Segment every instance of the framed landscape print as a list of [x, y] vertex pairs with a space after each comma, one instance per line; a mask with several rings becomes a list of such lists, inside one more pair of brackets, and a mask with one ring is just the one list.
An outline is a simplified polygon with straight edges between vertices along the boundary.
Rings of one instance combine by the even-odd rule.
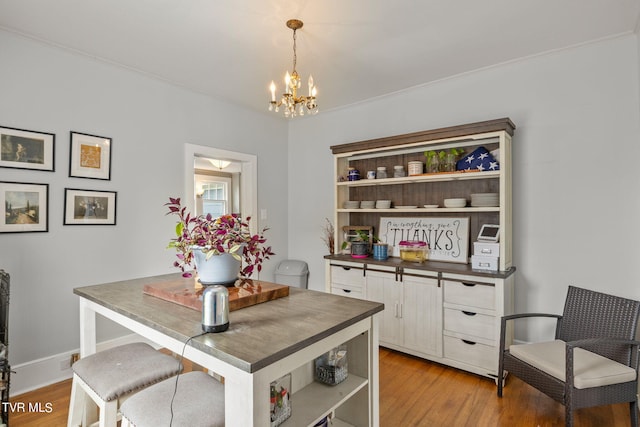
[[54, 171], [55, 134], [32, 131], [7, 127], [0, 127], [0, 167], [37, 170], [50, 171]]
[[70, 162], [69, 176], [95, 179], [110, 180], [111, 162], [111, 152], [112, 138], [86, 134], [71, 131]]
[[64, 225], [116, 225], [116, 192], [89, 190], [72, 189], [66, 188], [65, 191], [64, 214]]
[[29, 232], [48, 232], [48, 184], [5, 182], [0, 182], [0, 200], [2, 208], [2, 218], [0, 221], [0, 233]]

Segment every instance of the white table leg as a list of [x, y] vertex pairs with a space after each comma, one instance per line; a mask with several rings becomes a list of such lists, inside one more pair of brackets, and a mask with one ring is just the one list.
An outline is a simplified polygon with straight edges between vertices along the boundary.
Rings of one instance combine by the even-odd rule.
[[225, 419], [227, 427], [265, 426], [269, 426], [269, 389], [268, 384], [261, 384], [260, 380], [258, 379], [259, 375], [252, 375], [245, 372], [235, 376], [225, 378]]
[[369, 336], [369, 343], [371, 359], [369, 370], [370, 398], [369, 402], [371, 418], [371, 427], [379, 427], [379, 361], [379, 335], [378, 322], [382, 314], [381, 312], [371, 317], [371, 328]]
[[96, 352], [96, 314], [93, 309], [89, 308], [87, 300], [81, 297], [79, 302], [80, 314], [80, 357], [84, 357]]

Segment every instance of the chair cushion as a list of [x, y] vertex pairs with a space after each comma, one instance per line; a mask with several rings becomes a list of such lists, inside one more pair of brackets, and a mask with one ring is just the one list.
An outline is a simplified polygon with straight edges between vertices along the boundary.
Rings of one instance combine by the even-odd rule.
[[107, 402], [175, 375], [182, 371], [182, 364], [173, 357], [162, 353], [145, 343], [133, 343], [116, 347], [90, 355], [81, 359], [72, 365], [73, 372], [79, 377], [99, 396]]
[[[634, 369], [581, 348], [574, 348], [574, 386], [578, 389], [582, 389], [632, 381], [636, 379], [636, 373]], [[565, 342], [561, 340], [527, 344], [510, 345], [509, 350], [512, 355], [560, 380], [565, 382]]]
[[[225, 421], [224, 412], [224, 385], [202, 371], [193, 371], [177, 377], [177, 389], [173, 404], [173, 421], [171, 425], [175, 427], [213, 427], [224, 426]], [[124, 402], [121, 408], [122, 415], [137, 427], [147, 427], [168, 426], [171, 418], [171, 411], [170, 406], [172, 397], [176, 388], [176, 378], [171, 378], [148, 388], [136, 394]]]

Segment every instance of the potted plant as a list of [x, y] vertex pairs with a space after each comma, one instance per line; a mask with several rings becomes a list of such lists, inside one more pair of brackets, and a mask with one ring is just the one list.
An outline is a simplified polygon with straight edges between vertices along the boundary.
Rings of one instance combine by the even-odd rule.
[[[169, 242], [168, 248], [174, 248], [177, 252], [174, 266], [181, 269], [184, 277], [191, 277], [191, 273], [184, 270], [195, 262], [195, 268], [198, 273], [203, 284], [216, 284], [234, 282], [239, 273], [243, 276], [249, 278], [256, 270], [260, 272], [262, 268], [262, 262], [274, 254], [270, 246], [265, 246], [266, 240], [264, 236], [265, 228], [259, 234], [251, 234], [249, 226], [250, 216], [243, 220], [238, 214], [224, 215], [218, 218], [213, 218], [210, 214], [194, 216], [185, 209], [181, 204], [180, 198], [169, 198], [167, 215], [175, 215], [179, 218], [175, 229], [176, 237]], [[219, 273], [220, 277], [214, 278], [203, 277], [205, 270]], [[246, 265], [240, 270], [243, 259]], [[207, 267], [211, 261], [212, 267]]]
[[350, 250], [352, 258], [365, 258], [368, 256], [370, 247], [369, 238], [369, 234], [361, 230], [356, 230], [357, 237], [351, 242], [351, 250]]

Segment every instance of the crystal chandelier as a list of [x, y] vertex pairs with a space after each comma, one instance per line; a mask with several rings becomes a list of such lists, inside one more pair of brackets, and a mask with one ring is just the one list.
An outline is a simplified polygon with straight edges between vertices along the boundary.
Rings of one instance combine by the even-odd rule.
[[280, 100], [276, 102], [276, 95], [275, 97], [276, 87], [273, 80], [270, 85], [271, 99], [269, 106], [269, 111], [279, 112], [280, 107], [283, 107], [285, 117], [294, 117], [297, 115], [303, 116], [306, 112], [310, 114], [315, 114], [319, 111], [316, 102], [316, 97], [317, 89], [310, 74], [308, 81], [308, 96], [298, 95], [298, 90], [301, 86], [301, 80], [296, 70], [296, 63], [297, 59], [296, 50], [296, 31], [303, 27], [303, 22], [296, 19], [291, 19], [286, 22], [287, 27], [293, 30], [293, 70], [291, 74], [287, 71], [285, 77], [285, 92]]

